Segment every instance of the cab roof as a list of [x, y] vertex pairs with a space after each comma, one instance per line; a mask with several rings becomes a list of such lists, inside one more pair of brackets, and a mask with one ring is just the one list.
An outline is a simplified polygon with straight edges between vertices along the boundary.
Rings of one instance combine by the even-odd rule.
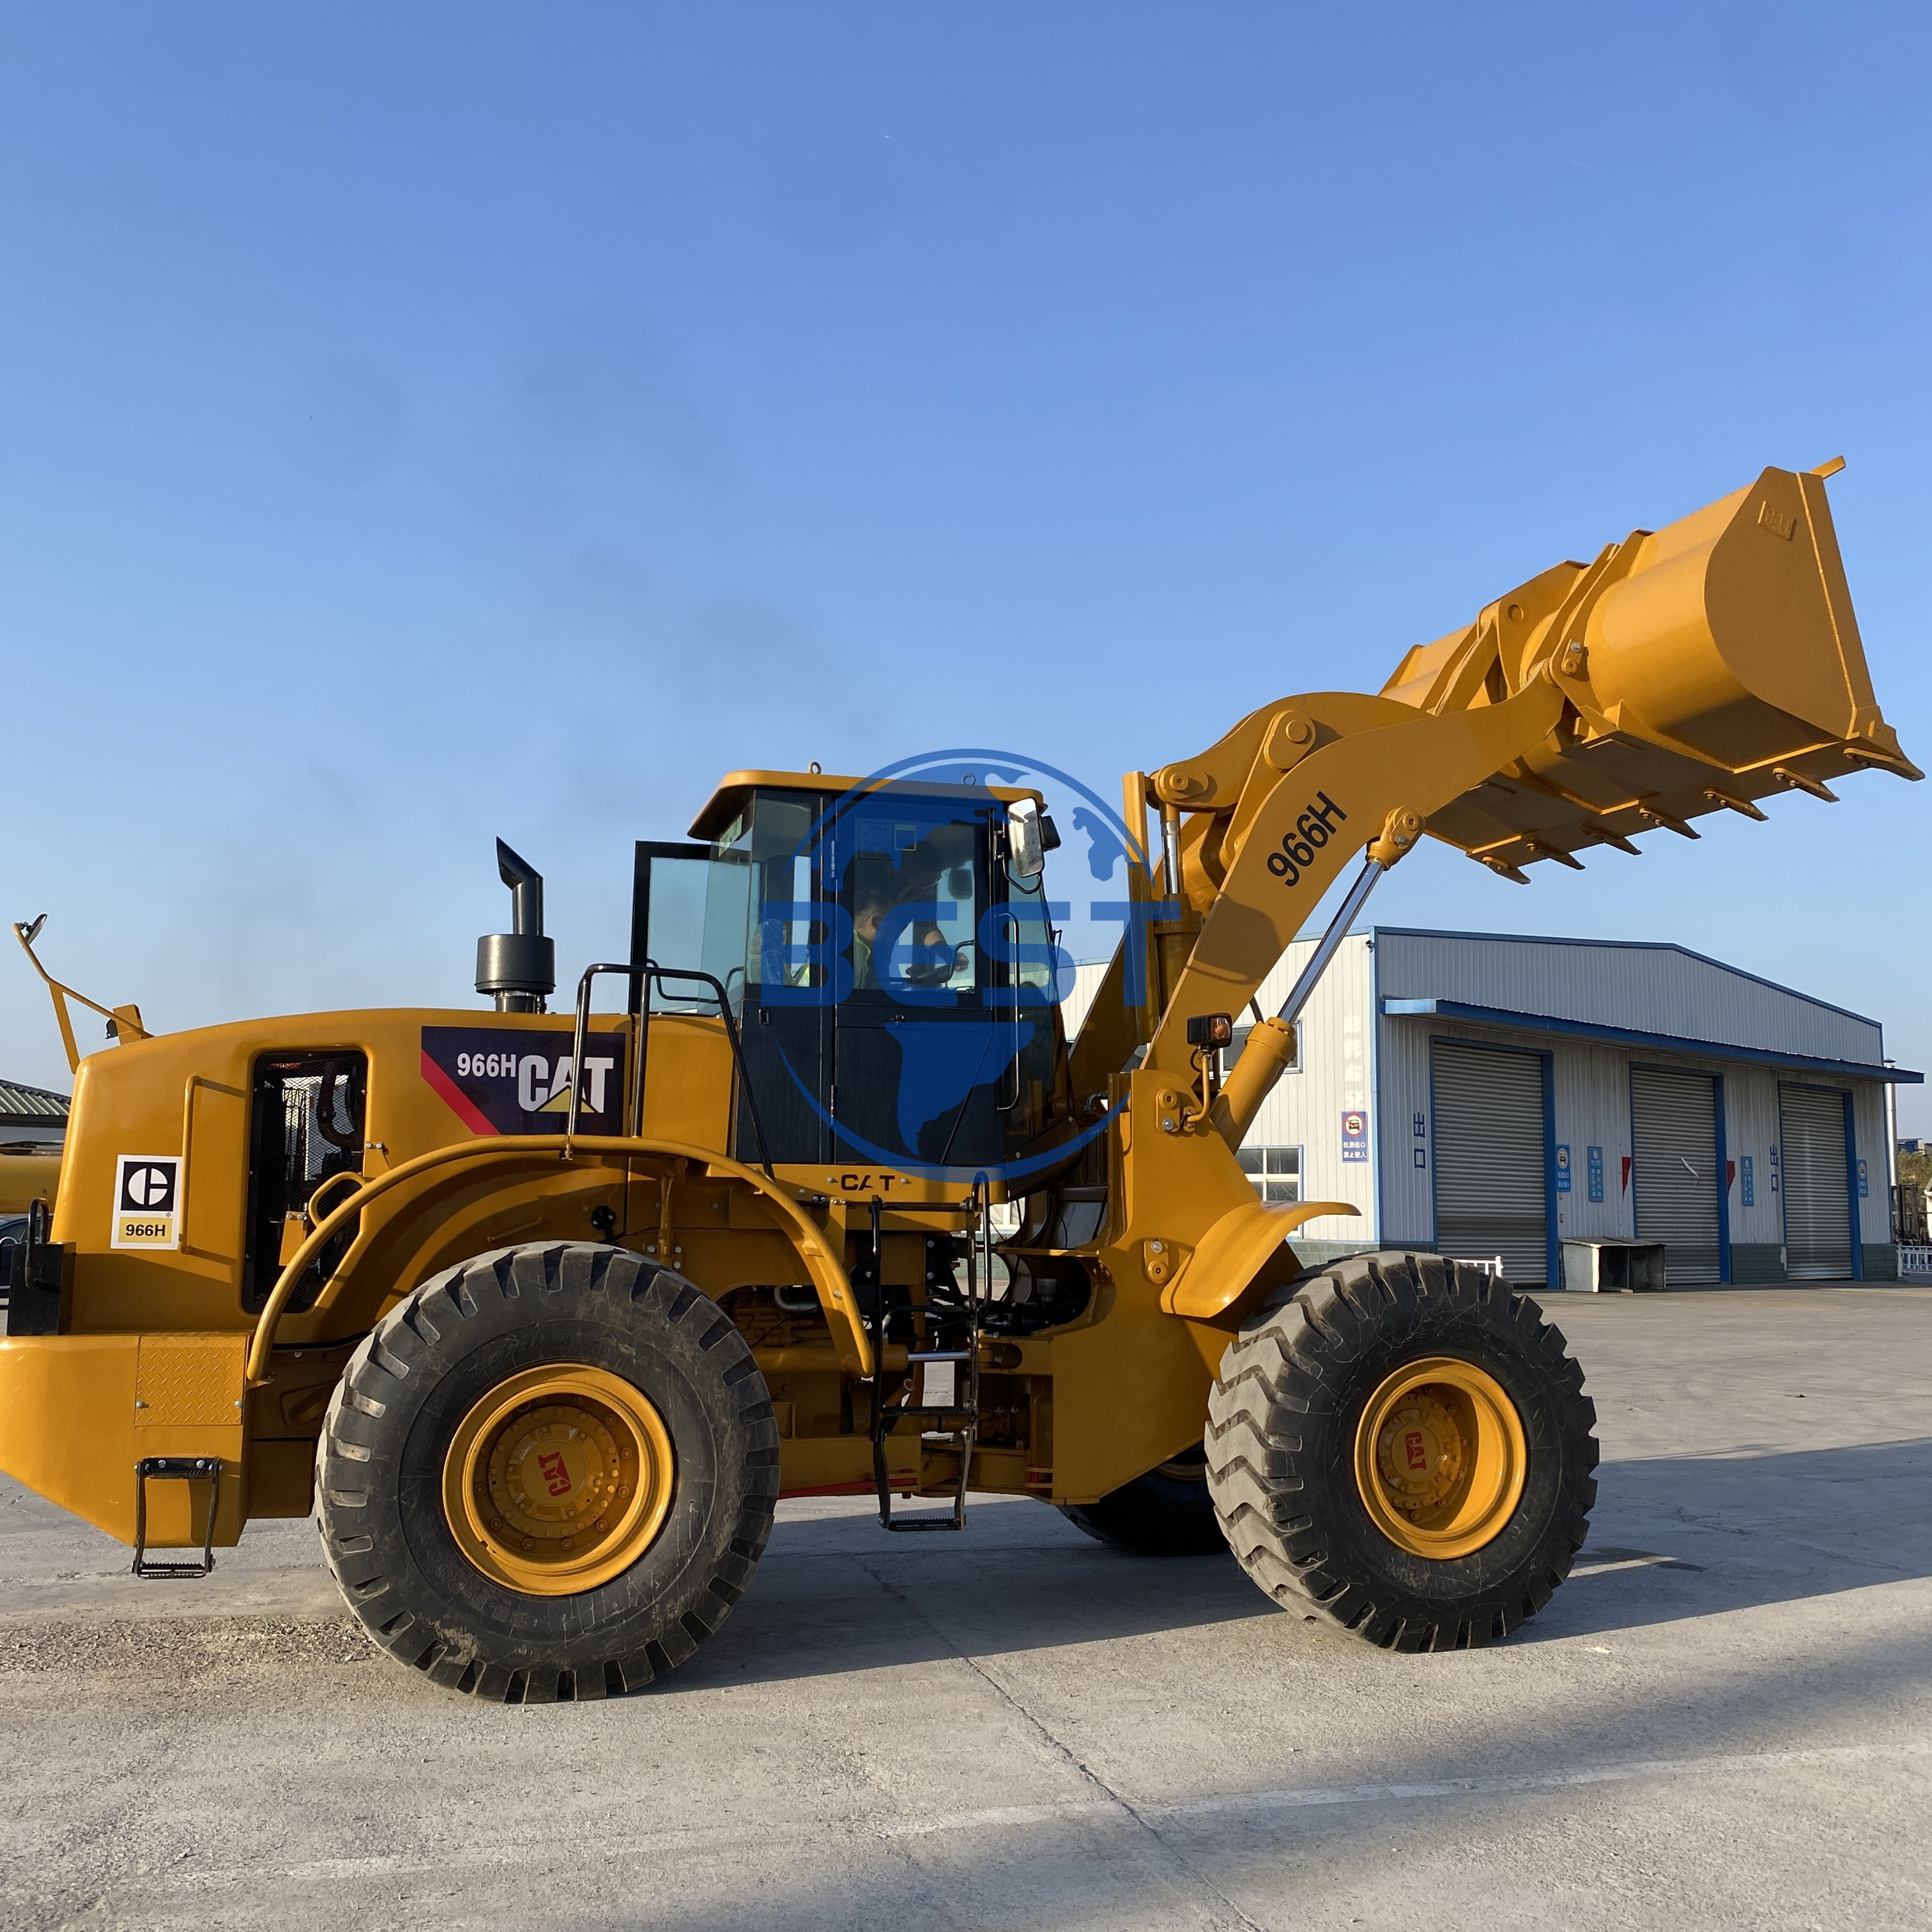
[[844, 776], [821, 772], [754, 770], [734, 772], [721, 780], [709, 800], [692, 823], [688, 836], [706, 841], [717, 838], [740, 813], [754, 788], [766, 788], [805, 790], [833, 797], [866, 788], [884, 790], [901, 785], [928, 796], [993, 797], [1007, 805], [1028, 798], [1044, 808], [1043, 795], [1034, 788], [952, 784], [918, 779], [897, 780]]

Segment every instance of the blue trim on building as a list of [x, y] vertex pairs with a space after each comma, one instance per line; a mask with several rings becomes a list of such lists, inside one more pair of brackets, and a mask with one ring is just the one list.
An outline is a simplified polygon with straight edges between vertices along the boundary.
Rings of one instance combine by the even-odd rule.
[[1857, 1160], [1854, 1109], [1852, 1095], [1848, 1090], [1842, 1095], [1846, 1151], [1849, 1225], [1852, 1278], [1862, 1282], [1864, 1277], [1862, 1208], [1857, 1188]]
[[1434, 1040], [1432, 1036], [1427, 1059], [1429, 1105], [1427, 1151], [1431, 1212], [1430, 1246], [1438, 1254], [1441, 1251], [1438, 1186], [1439, 1162], [1437, 1142], [1437, 1099], [1435, 1084]]
[[1546, 1286], [1553, 1291], [1562, 1287], [1558, 1200], [1556, 1187], [1556, 1107], [1552, 1052], [1540, 1052], [1544, 1121], [1544, 1188], [1546, 1220]]
[[1713, 1075], [1716, 1158], [1715, 1185], [1718, 1192], [1720, 1281], [1728, 1285], [1732, 1280], [1732, 1240], [1730, 1224], [1730, 1180], [1724, 1076]]
[[1646, 1050], [1681, 1052], [1697, 1056], [1748, 1061], [1814, 1073], [1905, 1084], [1923, 1084], [1924, 1073], [1888, 1066], [1827, 1060], [1747, 1046], [1636, 1031], [1556, 1016], [1514, 1012], [1440, 998], [1403, 999], [1385, 997], [1378, 1001], [1382, 1014], [1390, 1017], [1431, 1016], [1519, 1029], [1555, 1033]]
[[[1375, 1163], [1371, 1240], [1378, 1250], [1383, 1246], [1388, 1162], [1384, 1144], [1390, 1130], [1390, 1122], [1383, 1117], [1379, 1082], [1379, 1047], [1382, 1028], [1378, 1018], [1372, 1018], [1368, 1030], [1368, 1097], [1372, 1108], [1370, 1145]], [[1378, 1016], [1380, 1001], [1380, 954], [1372, 933], [1366, 936], [1371, 971], [1371, 1016]]]

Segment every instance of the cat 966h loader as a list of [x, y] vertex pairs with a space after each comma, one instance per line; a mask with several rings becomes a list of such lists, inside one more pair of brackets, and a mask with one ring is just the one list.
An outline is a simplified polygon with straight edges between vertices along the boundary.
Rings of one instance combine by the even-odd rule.
[[[479, 946], [480, 1010], [346, 1011], [152, 1034], [134, 1006], [106, 1010], [116, 1045], [80, 1059], [65, 986], [48, 980], [78, 1077], [58, 1194], [16, 1248], [0, 1370], [0, 1467], [128, 1544], [142, 1572], [197, 1574], [255, 1518], [317, 1514], [328, 1562], [374, 1640], [438, 1682], [489, 1698], [542, 1701], [629, 1690], [688, 1657], [750, 1584], [781, 1496], [872, 1493], [890, 1529], [957, 1526], [970, 1491], [1034, 1496], [1107, 1540], [1156, 1554], [1223, 1544], [1278, 1603], [1399, 1649], [1460, 1648], [1499, 1638], [1545, 1603], [1584, 1539], [1596, 1452], [1582, 1370], [1532, 1301], [1453, 1258], [1387, 1251], [1304, 1270], [1292, 1231], [1348, 1203], [1267, 1204], [1237, 1160], [1244, 1132], [1292, 1053], [1297, 1012], [1374, 880], [1429, 835], [1512, 879], [1722, 810], [1763, 819], [1766, 801], [1870, 769], [1917, 778], [1874, 701], [1819, 473], [1769, 470], [1733, 496], [1510, 589], [1466, 628], [1410, 652], [1377, 696], [1322, 691], [1264, 705], [1201, 752], [1126, 781], [1124, 938], [1076, 1039], [1063, 1033], [1042, 796], [973, 769], [869, 781], [791, 770], [735, 772], [698, 814], [688, 844], [640, 844], [630, 956], [586, 970], [571, 1014], [546, 1010], [556, 978], [536, 872], [500, 847], [514, 928]], [[1340, 908], [1281, 1015], [1256, 1023], [1224, 1070], [1232, 1024], [1331, 884], [1348, 880]]]

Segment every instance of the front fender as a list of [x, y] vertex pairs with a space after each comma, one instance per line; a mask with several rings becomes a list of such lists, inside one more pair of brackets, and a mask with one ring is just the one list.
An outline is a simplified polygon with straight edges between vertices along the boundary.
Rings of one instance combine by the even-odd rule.
[[1214, 1224], [1162, 1292], [1162, 1310], [1185, 1318], [1235, 1328], [1265, 1290], [1292, 1279], [1301, 1265], [1286, 1240], [1291, 1231], [1312, 1219], [1330, 1214], [1357, 1216], [1360, 1211], [1350, 1204], [1331, 1202], [1302, 1202], [1290, 1206], [1270, 1206], [1258, 1199], [1228, 1211]]

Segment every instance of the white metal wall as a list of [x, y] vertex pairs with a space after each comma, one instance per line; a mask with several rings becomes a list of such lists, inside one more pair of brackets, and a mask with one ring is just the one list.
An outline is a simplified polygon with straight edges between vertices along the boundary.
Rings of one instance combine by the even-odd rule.
[[[1301, 1070], [1285, 1074], [1262, 1107], [1246, 1139], [1249, 1144], [1302, 1147], [1302, 1198], [1347, 1202], [1358, 1211], [1353, 1216], [1323, 1216], [1303, 1225], [1300, 1238], [1313, 1241], [1370, 1244], [1375, 1240], [1378, 1124], [1376, 1118], [1372, 949], [1368, 934], [1345, 938], [1300, 1020]], [[1257, 997], [1264, 1016], [1278, 1012], [1316, 942], [1297, 940], [1264, 982]], [[1342, 1115], [1353, 1108], [1368, 1113], [1368, 1159], [1356, 1162], [1342, 1160]]]
[[1112, 962], [1106, 961], [1076, 964], [1073, 985], [1062, 1004], [1062, 1019], [1066, 1036], [1070, 1042], [1077, 1035]]

